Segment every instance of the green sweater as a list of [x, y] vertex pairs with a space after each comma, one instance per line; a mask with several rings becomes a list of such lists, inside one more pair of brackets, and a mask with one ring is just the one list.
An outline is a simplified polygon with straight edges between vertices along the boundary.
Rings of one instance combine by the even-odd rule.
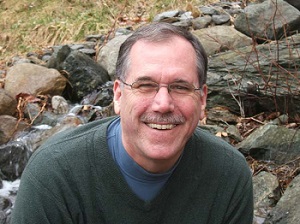
[[202, 130], [197, 129], [187, 144], [180, 162], [167, 183], [156, 198], [149, 202], [142, 201], [131, 191], [111, 156], [109, 152], [106, 140], [106, 130], [112, 118], [92, 122], [74, 129], [74, 130], [58, 134], [37, 150], [31, 158], [23, 174], [12, 216], [12, 224], [85, 224], [98, 224], [102, 223], [115, 224], [160, 224], [167, 223], [174, 224], [178, 223], [187, 224], [197, 223], [202, 224], [251, 224], [253, 216], [253, 205], [252, 180], [249, 168], [243, 156], [235, 149], [228, 144]]

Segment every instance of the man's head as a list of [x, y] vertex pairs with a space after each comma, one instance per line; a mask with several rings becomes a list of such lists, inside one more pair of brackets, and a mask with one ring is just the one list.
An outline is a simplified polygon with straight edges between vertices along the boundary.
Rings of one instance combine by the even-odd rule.
[[143, 40], [155, 43], [163, 42], [173, 36], [178, 36], [183, 38], [190, 42], [195, 50], [197, 59], [197, 69], [199, 78], [199, 82], [200, 86], [206, 83], [208, 61], [206, 53], [203, 47], [197, 38], [185, 29], [172, 25], [168, 23], [153, 23], [146, 26], [142, 26], [131, 35], [122, 45], [120, 49], [116, 67], [116, 74], [117, 78], [126, 79], [127, 72], [130, 65], [130, 60], [129, 53], [133, 45], [139, 40]]
[[172, 167], [181, 155], [186, 143], [191, 136], [197, 125], [199, 120], [204, 117], [204, 111], [206, 104], [207, 89], [206, 85], [207, 59], [205, 52], [197, 39], [186, 30], [164, 23], [156, 23], [142, 27], [126, 40], [121, 47], [117, 63], [117, 79], [114, 85], [114, 102], [115, 112], [121, 116], [122, 141], [127, 152], [140, 166], [151, 172], [163, 172]]

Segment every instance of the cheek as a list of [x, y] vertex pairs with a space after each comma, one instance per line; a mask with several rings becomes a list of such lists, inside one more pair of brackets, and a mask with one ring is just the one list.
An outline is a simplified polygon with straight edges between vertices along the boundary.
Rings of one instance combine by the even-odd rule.
[[190, 99], [192, 100], [186, 100], [183, 102], [179, 104], [178, 103], [178, 108], [179, 108], [181, 113], [185, 116], [187, 120], [192, 120], [194, 118], [198, 119], [200, 116], [201, 111], [201, 107], [200, 102], [195, 99]]
[[139, 116], [144, 113], [148, 109], [150, 104], [149, 100], [145, 99], [142, 99], [142, 100], [137, 97], [136, 97], [133, 95], [127, 95], [126, 97], [124, 94], [120, 103], [120, 115], [131, 117], [132, 119], [135, 117]]

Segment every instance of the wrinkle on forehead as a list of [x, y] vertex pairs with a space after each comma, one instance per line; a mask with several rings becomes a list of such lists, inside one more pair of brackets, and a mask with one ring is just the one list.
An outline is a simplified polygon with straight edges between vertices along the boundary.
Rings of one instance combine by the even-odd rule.
[[[136, 80], [139, 76], [152, 77], [152, 81], [154, 76], [156, 82], [162, 81], [167, 82], [172, 82], [180, 79], [189, 82], [193, 81], [193, 84], [198, 84], [197, 64], [196, 59], [196, 53], [192, 45], [185, 39], [180, 37], [175, 36], [170, 39], [164, 41], [156, 42], [141, 40], [137, 41], [133, 46], [130, 53], [130, 64], [127, 78], [129, 74], [131, 76], [130, 81]], [[196, 76], [194, 77], [191, 80], [191, 76]], [[196, 79], [196, 83], [194, 83], [194, 79]]]

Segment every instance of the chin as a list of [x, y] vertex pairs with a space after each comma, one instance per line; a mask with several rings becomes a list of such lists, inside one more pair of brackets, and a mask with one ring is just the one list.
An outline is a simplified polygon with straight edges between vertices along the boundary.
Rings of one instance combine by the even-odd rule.
[[146, 153], [148, 157], [154, 160], [166, 160], [171, 159], [181, 154], [182, 150], [176, 149], [178, 150], [170, 150], [170, 146], [166, 147], [163, 147], [164, 149], [161, 147], [157, 146], [154, 148], [150, 147], [153, 149], [150, 151], [149, 151]]

